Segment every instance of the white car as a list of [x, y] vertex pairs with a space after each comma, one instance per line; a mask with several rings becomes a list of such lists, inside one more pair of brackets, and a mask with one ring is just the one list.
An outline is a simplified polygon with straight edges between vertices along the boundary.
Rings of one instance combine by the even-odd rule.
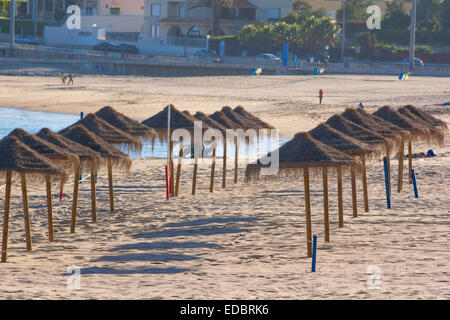
[[265, 54], [259, 54], [256, 59], [259, 61], [263, 62], [272, 63], [281, 63], [281, 59], [278, 57], [272, 54], [268, 53], [263, 53]]
[[[424, 66], [424, 62], [419, 58], [415, 57], [417, 58], [414, 58], [414, 63], [415, 67], [422, 67]], [[410, 61], [409, 58], [407, 58], [398, 62], [397, 63], [398, 66], [408, 66], [410, 65]]]

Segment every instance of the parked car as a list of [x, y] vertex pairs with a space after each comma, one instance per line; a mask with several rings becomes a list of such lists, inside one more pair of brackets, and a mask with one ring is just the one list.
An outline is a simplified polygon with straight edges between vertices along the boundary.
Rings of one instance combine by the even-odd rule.
[[21, 44], [31, 44], [38, 45], [39, 43], [39, 38], [35, 36], [29, 35], [24, 35], [26, 36], [16, 38], [15, 41], [16, 43]]
[[215, 50], [207, 49], [202, 49], [195, 52], [193, 56], [198, 58], [209, 59], [214, 62], [220, 62], [221, 60], [219, 56]]
[[259, 54], [256, 59], [259, 61], [267, 63], [281, 63], [281, 59], [278, 57], [272, 54], [268, 53], [262, 53], [264, 54]]
[[330, 61], [330, 57], [327, 52], [320, 52], [322, 53], [317, 52], [315, 53], [311, 53], [307, 55], [306, 56], [306, 60], [309, 62], [313, 59], [315, 63], [329, 63]]
[[[414, 66], [417, 67], [423, 67], [424, 65], [424, 61], [419, 58], [415, 57], [414, 60]], [[398, 66], [409, 66], [410, 64], [410, 62], [409, 58], [406, 58], [398, 62], [397, 63]]]
[[93, 50], [98, 51], [108, 52], [112, 52], [116, 51], [117, 46], [115, 46], [107, 42], [101, 42], [92, 47]]
[[116, 46], [115, 50], [122, 53], [137, 54], [141, 53], [140, 52], [139, 49], [135, 46], [123, 43], [117, 46]]

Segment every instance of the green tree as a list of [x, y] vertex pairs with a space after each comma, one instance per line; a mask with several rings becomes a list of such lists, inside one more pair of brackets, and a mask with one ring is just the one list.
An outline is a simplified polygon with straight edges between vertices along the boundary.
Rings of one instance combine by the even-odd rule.
[[200, 0], [200, 1], [190, 6], [189, 10], [201, 7], [206, 7], [212, 9], [212, 23], [213, 21], [212, 34], [214, 36], [218, 36], [220, 33], [220, 20], [222, 13], [225, 8], [232, 8], [235, 0]]
[[315, 49], [320, 49], [326, 46], [326, 45], [333, 44], [335, 40], [337, 31], [337, 27], [332, 21], [330, 17], [323, 17], [319, 18], [312, 16], [304, 21], [300, 26], [300, 28], [302, 35], [302, 41], [304, 46], [311, 47]]
[[[371, 5], [376, 3], [371, 0], [345, 0], [345, 12], [346, 20], [364, 21], [370, 16], [367, 13], [367, 8]], [[336, 16], [337, 20], [342, 20], [343, 15], [342, 12], [342, 7], [336, 11]]]

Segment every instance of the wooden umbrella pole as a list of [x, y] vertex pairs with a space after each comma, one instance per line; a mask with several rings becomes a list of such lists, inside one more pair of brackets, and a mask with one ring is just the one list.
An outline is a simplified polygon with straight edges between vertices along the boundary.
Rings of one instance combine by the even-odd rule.
[[114, 197], [113, 176], [112, 167], [112, 159], [108, 157], [107, 161], [108, 177], [109, 191], [110, 209], [110, 213], [114, 213], [115, 212]]
[[404, 157], [404, 140], [402, 138], [401, 142], [400, 149], [398, 156], [399, 156], [398, 180], [397, 191], [399, 194], [402, 190], [403, 186], [403, 175]]
[[215, 174], [216, 156], [216, 148], [215, 146], [213, 150], [212, 161], [211, 169], [210, 186], [210, 190], [208, 190], [212, 193], [214, 190], [214, 182]]
[[309, 174], [308, 169], [307, 167], [303, 169], [304, 179], [305, 204], [306, 216], [306, 227], [307, 249], [307, 255], [308, 257], [312, 257], [312, 234], [311, 213], [310, 191], [309, 180]]
[[353, 217], [357, 217], [358, 215], [357, 200], [356, 181], [356, 175], [354, 166], [351, 166], [351, 179], [352, 197], [353, 216]]
[[225, 188], [226, 186], [227, 161], [227, 141], [226, 136], [225, 134], [224, 143], [224, 147], [223, 162], [223, 166], [222, 183], [222, 188]]
[[171, 188], [170, 192], [172, 197], [176, 196], [175, 195], [174, 182], [174, 171], [173, 152], [173, 142], [171, 139], [169, 144], [170, 146], [170, 186]]
[[238, 181], [238, 165], [239, 149], [237, 136], [234, 137], [235, 149], [235, 162], [234, 179], [234, 180], [235, 185]]
[[412, 184], [412, 172], [411, 174], [412, 166], [412, 143], [411, 139], [409, 139], [408, 146], [408, 171], [409, 183]]
[[179, 188], [181, 171], [182, 162], [183, 154], [183, 142], [181, 139], [180, 144], [179, 153], [177, 169], [176, 179], [175, 192], [175, 196], [178, 196], [179, 192]]
[[329, 215], [329, 206], [328, 185], [328, 176], [327, 167], [324, 166], [322, 169], [323, 173], [323, 185], [324, 205], [324, 224], [325, 238], [325, 242], [330, 242], [330, 236]]
[[53, 219], [52, 206], [52, 200], [51, 183], [51, 179], [50, 175], [46, 175], [46, 187], [47, 201], [48, 221], [48, 225], [49, 241], [52, 242], [54, 241]]
[[73, 198], [72, 207], [71, 228], [71, 233], [75, 233], [76, 221], [77, 210], [78, 200], [79, 186], [81, 169], [79, 165], [78, 164], [75, 168], [74, 173], [74, 183]]
[[30, 224], [29, 207], [28, 203], [27, 188], [26, 175], [25, 173], [21, 173], [21, 180], [22, 196], [24, 215], [25, 230], [26, 236], [26, 240], [27, 250], [30, 251], [32, 250], [31, 229]]
[[9, 169], [6, 172], [6, 179], [5, 198], [4, 211], [3, 228], [2, 247], [1, 262], [6, 264], [7, 260], [7, 249], [8, 243], [9, 221], [10, 206], [11, 192], [11, 187], [12, 173]]
[[192, 195], [195, 195], [196, 193], [197, 174], [198, 170], [198, 165], [197, 160], [195, 160], [194, 167], [193, 176], [192, 191]]
[[366, 164], [366, 158], [364, 153], [360, 158], [362, 163], [362, 174], [363, 192], [364, 202], [365, 212], [369, 212], [369, 208], [368, 191], [367, 179]]
[[339, 226], [340, 228], [344, 227], [344, 223], [343, 204], [343, 188], [342, 175], [343, 177], [342, 171], [342, 167], [338, 165], [337, 172], [337, 177], [338, 197], [338, 202], [339, 222]]
[[92, 162], [91, 165], [91, 178], [90, 176], [91, 182], [91, 195], [92, 215], [92, 221], [95, 222], [96, 222], [97, 218], [96, 191], [95, 174], [95, 169], [94, 162]]
[[391, 190], [391, 181], [390, 158], [390, 148], [387, 144], [386, 146], [386, 150], [387, 168], [388, 178], [389, 190]]

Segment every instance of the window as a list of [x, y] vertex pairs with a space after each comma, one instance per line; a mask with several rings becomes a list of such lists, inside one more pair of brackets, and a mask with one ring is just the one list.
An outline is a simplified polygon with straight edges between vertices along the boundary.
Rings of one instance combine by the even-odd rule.
[[161, 15], [161, 5], [159, 4], [152, 4], [151, 7], [151, 16], [160, 17]]
[[159, 38], [160, 36], [160, 25], [151, 25], [151, 37], [154, 38]]
[[268, 19], [280, 19], [281, 17], [281, 9], [279, 8], [271, 8], [269, 9], [268, 10]]
[[182, 6], [180, 7], [179, 8], [179, 17], [181, 18], [185, 18], [185, 8], [186, 7]]
[[110, 14], [113, 15], [119, 15], [120, 13], [120, 9], [122, 8], [118, 7], [110, 7]]

